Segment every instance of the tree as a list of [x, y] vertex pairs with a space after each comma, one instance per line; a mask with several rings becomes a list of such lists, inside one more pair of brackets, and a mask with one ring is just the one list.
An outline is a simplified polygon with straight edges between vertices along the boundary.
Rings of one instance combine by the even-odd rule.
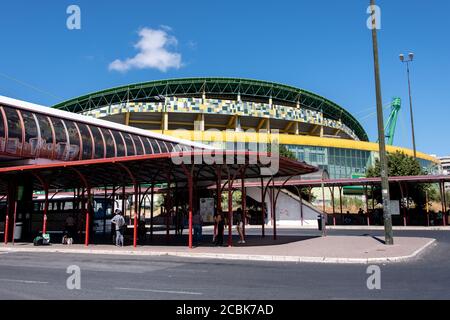
[[[396, 151], [395, 153], [388, 154], [387, 158], [388, 162], [388, 176], [413, 176], [424, 175], [427, 173], [421, 167], [419, 162], [415, 158], [411, 157], [400, 151]], [[428, 184], [413, 184], [409, 183], [404, 191], [403, 189], [404, 195], [408, 194], [408, 199], [414, 201], [414, 202], [418, 208], [424, 208], [427, 196], [426, 194], [428, 191], [428, 199], [432, 198], [436, 192], [432, 185]], [[378, 158], [375, 162], [375, 166], [368, 169], [367, 172], [367, 177], [380, 177], [381, 166]], [[403, 200], [401, 194], [402, 193], [398, 184], [391, 184], [390, 190], [392, 199]], [[378, 202], [381, 203], [381, 193], [380, 188], [376, 188], [373, 195]]]
[[[278, 145], [278, 148], [274, 148], [275, 151], [273, 152], [277, 152], [278, 151], [279, 156], [282, 157], [294, 160], [298, 160], [295, 154], [295, 153], [290, 150], [284, 145]], [[267, 152], [272, 152], [271, 145], [272, 144], [268, 144], [267, 147]]]
[[[426, 174], [422, 168], [417, 160], [411, 157], [400, 151], [395, 151], [397, 152], [388, 155], [388, 176], [413, 176], [422, 175]], [[368, 169], [367, 173], [367, 177], [380, 177], [381, 166], [379, 159], [376, 159], [375, 166]]]
[[289, 159], [298, 160], [295, 154], [295, 153], [290, 150], [284, 145], [280, 145], [279, 148], [279, 153], [280, 157], [284, 157]]

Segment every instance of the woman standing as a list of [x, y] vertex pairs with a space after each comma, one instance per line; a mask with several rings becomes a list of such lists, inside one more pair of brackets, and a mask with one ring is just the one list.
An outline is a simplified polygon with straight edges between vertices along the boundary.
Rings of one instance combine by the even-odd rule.
[[240, 238], [238, 242], [240, 244], [245, 244], [244, 231], [243, 233], [244, 224], [243, 220], [242, 209], [240, 208], [238, 208], [236, 215], [236, 228], [238, 232]]
[[215, 245], [218, 246], [223, 246], [223, 241], [224, 223], [224, 219], [221, 212], [218, 212], [218, 213], [215, 218], [215, 222], [217, 225], [217, 232]]

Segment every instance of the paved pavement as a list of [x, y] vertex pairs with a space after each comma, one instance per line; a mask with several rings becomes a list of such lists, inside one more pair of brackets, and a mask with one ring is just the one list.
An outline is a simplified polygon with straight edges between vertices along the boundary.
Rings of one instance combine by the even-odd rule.
[[36, 247], [31, 244], [19, 244], [4, 246], [0, 246], [0, 251], [16, 252], [68, 253], [134, 255], [145, 256], [171, 256], [195, 258], [238, 260], [267, 261], [302, 262], [331, 263], [365, 263], [396, 262], [410, 259], [421, 253], [435, 241], [435, 239], [420, 237], [398, 237], [393, 246], [385, 246], [381, 237], [361, 236], [330, 236], [324, 237], [302, 236], [286, 236], [280, 235], [275, 242], [270, 236], [262, 239], [258, 236], [249, 236], [245, 244], [236, 244], [232, 247], [215, 247], [207, 243], [190, 249], [185, 246], [139, 246], [135, 248], [131, 246], [121, 248], [110, 245], [91, 245], [87, 248], [83, 245], [73, 245], [69, 246], [60, 244]]
[[[408, 262], [377, 264], [381, 269], [381, 290], [368, 290], [367, 285], [367, 265], [355, 264], [350, 265], [305, 263], [237, 261], [202, 259], [162, 256], [134, 256], [34, 253], [0, 253], [0, 299], [215, 299], [219, 300], [238, 299], [450, 299], [450, 233], [446, 231], [398, 231], [395, 235], [405, 237], [424, 237], [437, 239], [436, 243], [422, 254]], [[69, 265], [78, 265], [81, 270], [81, 290], [68, 290], [66, 286], [67, 275], [66, 270]], [[328, 233], [337, 237], [360, 236], [367, 234], [371, 236], [382, 236], [380, 231], [352, 230], [333, 230]], [[279, 234], [299, 234], [299, 230], [280, 230]]]

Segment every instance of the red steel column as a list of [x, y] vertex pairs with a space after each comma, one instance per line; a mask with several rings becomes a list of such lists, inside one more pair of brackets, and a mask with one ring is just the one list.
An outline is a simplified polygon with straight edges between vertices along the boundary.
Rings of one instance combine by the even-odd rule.
[[135, 247], [136, 249], [137, 243], [137, 231], [138, 207], [138, 190], [139, 192], [138, 186], [136, 183], [134, 186], [135, 197], [134, 213], [134, 219], [133, 238], [133, 247]]
[[[6, 203], [7, 203], [6, 210], [5, 224], [4, 237], [4, 244], [7, 245], [9, 240], [9, 219], [10, 203], [12, 196], [11, 188], [8, 186], [7, 194], [7, 198]], [[2, 110], [1, 106], [0, 109], [1, 110]]]
[[442, 185], [444, 197], [444, 210], [445, 210], [443, 214], [444, 220], [444, 225], [445, 227], [447, 223], [445, 219], [447, 212], [447, 198], [445, 188], [445, 182], [442, 182]]
[[441, 198], [442, 208], [443, 226], [446, 226], [446, 220], [445, 222], [446, 214], [446, 208], [447, 210], [446, 203], [445, 186], [445, 182], [439, 182], [440, 186]]
[[332, 208], [333, 218], [333, 225], [336, 226], [336, 219], [335, 214], [336, 216], [335, 209], [335, 203], [334, 199], [335, 201], [334, 192], [334, 186], [333, 184], [332, 188], [329, 188], [331, 193]]
[[[407, 225], [406, 217], [407, 213], [407, 209], [405, 205], [404, 209], [403, 218], [403, 223], [406, 228]], [[400, 191], [401, 195], [401, 199], [405, 198], [404, 197], [403, 188], [401, 182], [399, 182]]]
[[325, 195], [323, 183], [322, 184], [322, 198], [323, 203], [322, 205], [323, 213], [325, 216], [326, 211], [325, 202]]
[[166, 210], [166, 241], [168, 242], [170, 238], [170, 221], [172, 214], [173, 205], [172, 204], [171, 180], [171, 176], [170, 172], [167, 172], [167, 182], [168, 186], [164, 205]]
[[369, 211], [368, 196], [368, 192], [367, 185], [364, 186], [365, 197], [366, 211], [366, 215], [367, 225], [370, 226], [370, 220]]
[[91, 190], [89, 186], [87, 189], [87, 207], [86, 216], [85, 235], [85, 246], [88, 246], [89, 244], [90, 230], [90, 220], [91, 202]]
[[48, 204], [48, 189], [45, 185], [45, 200], [44, 205], [43, 222], [43, 229], [42, 234], [45, 234], [47, 229], [47, 222]]
[[183, 162], [182, 167], [184, 172], [187, 178], [188, 185], [189, 213], [188, 211], [189, 219], [189, 228], [188, 243], [188, 247], [192, 250], [193, 244], [192, 226], [193, 206], [193, 174], [194, 164], [192, 167], [192, 171], [187, 169], [186, 165]]
[[189, 248], [192, 248], [193, 246], [193, 240], [192, 227], [193, 207], [193, 181], [192, 176], [190, 173], [188, 176], [188, 183], [189, 203], [189, 237], [188, 242]]
[[[216, 204], [217, 210], [217, 214], [221, 214], [223, 218], [222, 205], [222, 190], [223, 192], [222, 185], [222, 167], [223, 166], [219, 165], [216, 168], [216, 188], [217, 192], [216, 196], [217, 206]], [[217, 225], [214, 221], [214, 240], [216, 240], [217, 234]]]
[[106, 217], [108, 205], [108, 196], [107, 194], [108, 188], [105, 184], [104, 195], [104, 209], [103, 226], [103, 237], [107, 236], [106, 235]]
[[150, 219], [150, 236], [151, 242], [153, 239], [153, 227], [154, 209], [153, 210], [154, 202], [154, 181], [152, 181], [151, 190], [151, 202]]
[[429, 206], [428, 195], [428, 191], [426, 191], [426, 205], [427, 221], [427, 225], [429, 228], [430, 224], [430, 217]]
[[126, 217], [126, 213], [125, 198], [125, 185], [123, 185], [122, 188], [122, 212], [124, 216], [125, 217]]
[[6, 245], [8, 244], [9, 228], [9, 215], [7, 212], [5, 223], [4, 240], [4, 244]]
[[305, 225], [304, 224], [303, 204], [303, 203], [301, 187], [294, 186], [297, 192], [299, 198], [300, 210], [300, 216], [301, 226]]
[[272, 208], [273, 226], [273, 240], [277, 240], [277, 236], [276, 223], [277, 223], [276, 218], [276, 204], [277, 200], [275, 196], [275, 187], [274, 180], [272, 177]]
[[[141, 205], [142, 193], [141, 186], [139, 183], [138, 190], [138, 216], [140, 222], [141, 214]], [[144, 214], [145, 216], [145, 211]]]
[[17, 200], [15, 200], [14, 207], [13, 221], [12, 238], [12, 243], [14, 246], [15, 240], [15, 229], [16, 225], [17, 211]]
[[112, 192], [112, 214], [114, 214], [115, 208], [115, 193], [116, 189], [115, 185], [113, 185]]
[[261, 176], [261, 206], [262, 222], [262, 226], [261, 224], [262, 230], [262, 237], [265, 237], [265, 194], [264, 190], [265, 188], [263, 179]]
[[243, 222], [243, 233], [245, 237], [245, 230], [247, 220], [246, 215], [246, 197], [245, 178], [245, 171], [244, 169], [241, 175], [241, 200], [242, 210], [243, 218], [242, 216]]
[[[85, 216], [86, 218], [86, 203], [85, 194], [85, 190], [86, 189], [82, 188], [81, 193], [81, 199], [80, 206], [81, 214]], [[82, 230], [82, 226], [80, 223], [80, 238], [81, 240]], [[85, 222], [86, 224], [86, 221]]]
[[232, 201], [232, 186], [231, 181], [228, 181], [228, 246], [231, 247], [232, 245], [232, 218], [233, 214]]

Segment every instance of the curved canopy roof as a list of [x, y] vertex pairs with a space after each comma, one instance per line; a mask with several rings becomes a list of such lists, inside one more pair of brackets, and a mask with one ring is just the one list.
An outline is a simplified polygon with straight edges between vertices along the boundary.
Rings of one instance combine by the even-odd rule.
[[[243, 174], [246, 179], [254, 179], [263, 177], [262, 168], [266, 168], [268, 172], [272, 171], [269, 164], [263, 164], [260, 160], [254, 161], [257, 157], [262, 156], [254, 152], [229, 151], [221, 152], [220, 156], [224, 160], [231, 158], [231, 164], [209, 164], [203, 163], [195, 164], [195, 157], [202, 156], [202, 152], [185, 151], [181, 153], [166, 153], [98, 159], [64, 162], [60, 161], [56, 162], [0, 168], [0, 194], [6, 194], [9, 181], [15, 178], [26, 179], [26, 174], [31, 174], [38, 178], [33, 181], [35, 190], [43, 190], [43, 183], [50, 189], [70, 189], [80, 187], [87, 187], [91, 188], [118, 185], [127, 185], [151, 183], [167, 183], [169, 175], [172, 183], [187, 183], [187, 172], [183, 169], [183, 165], [176, 165], [172, 162], [172, 158], [182, 157], [188, 164], [185, 165], [197, 182], [203, 182], [214, 183], [219, 175], [224, 182], [231, 177], [242, 177]], [[280, 157], [278, 170], [274, 173], [272, 177], [289, 177], [316, 172], [318, 168], [296, 160]]]
[[345, 109], [333, 102], [323, 97], [308, 91], [290, 86], [271, 82], [256, 80], [233, 78], [185, 78], [179, 79], [164, 80], [132, 84], [96, 92], [76, 98], [58, 104], [53, 107], [77, 113], [94, 109], [102, 106], [133, 101], [160, 100], [167, 96], [192, 96], [206, 94], [218, 96], [235, 95], [239, 94], [243, 97], [271, 98], [277, 101], [294, 104], [300, 102], [302, 107], [323, 112], [324, 116], [332, 119], [339, 120], [353, 130], [360, 140], [368, 142], [368, 136], [359, 122]]

